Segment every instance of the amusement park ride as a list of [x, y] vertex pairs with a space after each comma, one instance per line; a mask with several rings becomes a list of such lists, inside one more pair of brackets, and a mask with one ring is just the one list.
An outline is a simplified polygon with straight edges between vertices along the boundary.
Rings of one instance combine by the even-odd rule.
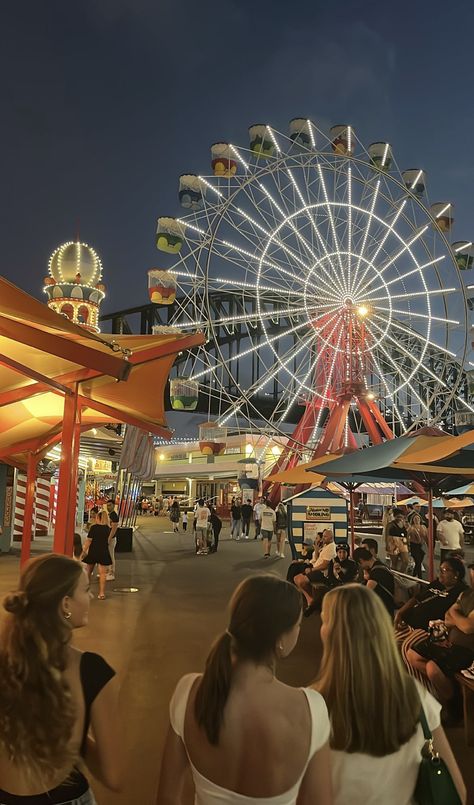
[[[158, 218], [157, 247], [170, 264], [148, 272], [150, 301], [167, 311], [166, 325], [183, 330], [205, 329], [208, 343], [182, 357], [178, 376], [171, 380], [172, 408], [194, 411], [199, 395], [205, 395], [215, 425], [214, 441], [222, 447], [218, 431], [252, 431], [261, 434], [261, 455], [275, 437], [287, 443], [273, 470], [289, 469], [303, 459], [360, 446], [362, 432], [374, 444], [423, 426], [441, 424], [455, 412], [474, 413], [469, 387], [469, 364], [466, 360], [469, 297], [462, 278], [474, 263], [473, 243], [448, 241], [453, 224], [453, 206], [447, 202], [429, 203], [426, 198], [426, 179], [423, 169], [398, 170], [389, 143], [375, 142], [365, 149], [350, 125], [334, 126], [327, 136], [308, 119], [293, 119], [286, 135], [264, 124], [250, 127], [247, 148], [220, 142], [211, 147], [212, 176], [182, 174], [177, 195], [185, 215]], [[291, 431], [288, 426], [295, 418], [295, 411], [303, 412]]]

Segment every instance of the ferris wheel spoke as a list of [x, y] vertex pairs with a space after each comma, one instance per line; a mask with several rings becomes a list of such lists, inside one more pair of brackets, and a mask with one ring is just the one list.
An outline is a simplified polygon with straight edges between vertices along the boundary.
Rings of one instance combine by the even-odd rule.
[[[428, 289], [423, 291], [409, 292], [401, 294], [395, 294], [391, 296], [391, 300], [398, 299], [410, 299], [418, 297], [425, 297], [427, 298], [438, 295], [443, 295], [457, 291], [458, 289], [452, 287], [450, 288]], [[377, 301], [386, 301], [387, 296], [372, 297], [369, 293], [363, 299], [370, 304]]]
[[446, 385], [442, 379], [419, 360], [417, 358], [410, 350], [406, 349], [401, 342], [396, 340], [393, 336], [385, 332], [383, 328], [379, 326], [376, 322], [372, 322], [372, 325], [387, 338], [387, 340], [394, 344], [397, 348], [399, 350], [414, 363], [416, 363], [415, 372], [419, 369], [423, 371], [433, 379], [440, 383], [444, 388]]
[[336, 250], [341, 273], [342, 280], [346, 294], [348, 293], [348, 289], [344, 270], [340, 254], [338, 240], [333, 216], [322, 169], [320, 164], [318, 164], [318, 171], [328, 214], [333, 238], [334, 248]]
[[[404, 373], [390, 354], [379, 340], [376, 349], [382, 352], [387, 360], [394, 369], [397, 374], [402, 378], [404, 385], [408, 387], [411, 393], [418, 401], [422, 407], [429, 413], [429, 410], [424, 400], [422, 399], [413, 386], [410, 381], [417, 369], [414, 369], [411, 375], [407, 376]], [[367, 329], [375, 342], [377, 340], [369, 325], [367, 324]]]
[[[378, 277], [382, 276], [390, 266], [394, 264], [407, 250], [414, 261], [418, 265], [411, 251], [411, 246], [425, 233], [429, 226], [425, 226], [420, 230], [407, 242], [403, 242], [403, 239], [398, 235], [397, 236], [403, 243], [402, 248], [389, 258], [387, 262], [382, 265], [378, 270]], [[370, 288], [370, 282], [360, 289], [361, 294], [368, 288]], [[372, 258], [373, 263], [374, 258]]]
[[357, 294], [357, 279], [360, 268], [362, 258], [364, 255], [375, 208], [380, 187], [380, 180], [377, 180], [376, 187], [372, 197], [372, 202], [368, 214], [367, 221], [360, 249], [358, 249], [359, 255], [356, 267], [353, 281], [350, 287], [351, 294]]
[[374, 353], [371, 350], [371, 360], [376, 368], [378, 375], [385, 389], [387, 396], [390, 400], [394, 410], [398, 418], [403, 431], [404, 433], [407, 430], [404, 423], [403, 417], [398, 408], [394, 398], [385, 378], [385, 375], [380, 366]]
[[370, 264], [374, 265], [377, 258], [384, 246], [390, 234], [396, 235], [394, 227], [402, 213], [406, 204], [406, 200], [403, 199], [390, 224], [387, 224], [385, 233], [380, 242], [374, 254], [370, 257], [370, 261], [367, 266], [359, 282], [359, 293], [363, 288], [362, 284], [370, 269]]
[[414, 268], [408, 271], [401, 275], [399, 275], [392, 279], [387, 281], [383, 284], [371, 288], [372, 293], [382, 289], [383, 288], [394, 284], [402, 281], [408, 277], [418, 273], [429, 267], [433, 266], [445, 259], [446, 255], [442, 255]]
[[[398, 320], [394, 319], [393, 318], [390, 325], [429, 346], [431, 346], [447, 355], [454, 358], [456, 357], [456, 353], [447, 349], [444, 347], [432, 341], [428, 338], [422, 335], [415, 330], [402, 325]], [[374, 317], [379, 318], [383, 321], [386, 322], [385, 318], [376, 314]]]
[[[459, 325], [460, 323], [458, 320], [450, 319], [429, 314], [425, 314], [410, 310], [405, 310], [393, 308], [389, 308], [382, 306], [373, 305], [373, 309], [385, 312], [386, 313], [401, 314], [409, 316], [411, 318], [420, 318], [426, 320], [436, 321], [441, 323]], [[410, 298], [410, 294], [407, 294], [407, 298]]]
[[[310, 443], [314, 443], [318, 432], [323, 410], [323, 404], [327, 399], [328, 392], [333, 378], [338, 353], [343, 335], [343, 329], [341, 326], [331, 364], [324, 391], [321, 397], [321, 404], [319, 408], [316, 420], [310, 440]], [[334, 327], [331, 335], [334, 331]]]

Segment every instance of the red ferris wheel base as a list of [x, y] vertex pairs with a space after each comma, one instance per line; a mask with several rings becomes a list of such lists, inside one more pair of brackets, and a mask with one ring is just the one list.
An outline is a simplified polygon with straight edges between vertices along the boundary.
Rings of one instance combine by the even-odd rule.
[[[364, 396], [356, 396], [348, 393], [329, 404], [329, 411], [318, 443], [311, 451], [313, 460], [330, 453], [341, 452], [348, 449], [359, 449], [354, 434], [348, 424], [348, 416], [352, 402], [354, 401], [363, 422], [371, 444], [379, 444], [385, 440], [394, 438], [394, 434], [384, 418], [374, 400]], [[306, 406], [305, 413], [293, 432], [284, 450], [273, 468], [272, 474], [294, 468], [300, 461], [301, 445], [308, 445], [319, 417], [320, 405], [319, 399]], [[263, 492], [274, 506], [281, 498], [281, 484], [266, 481], [263, 485]], [[310, 484], [297, 486], [295, 492], [303, 491]]]

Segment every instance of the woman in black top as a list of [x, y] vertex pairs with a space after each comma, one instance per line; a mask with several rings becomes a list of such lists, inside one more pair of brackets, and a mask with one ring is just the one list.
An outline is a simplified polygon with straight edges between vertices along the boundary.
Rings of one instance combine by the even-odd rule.
[[[5, 620], [0, 640], [0, 802], [4, 805], [54, 805], [73, 802], [79, 805], [95, 805], [95, 798], [81, 769], [82, 763], [91, 764], [95, 777], [112, 790], [119, 791], [121, 786], [121, 738], [116, 720], [117, 702], [113, 669], [99, 655], [74, 649], [70, 644], [73, 629], [87, 625], [90, 599], [87, 575], [79, 562], [64, 556], [48, 554], [32, 560], [23, 569], [18, 590], [5, 598], [4, 607], [9, 614]], [[94, 737], [88, 736], [89, 724]]]
[[82, 560], [88, 565], [88, 575], [90, 580], [95, 565], [98, 564], [99, 568], [99, 593], [98, 598], [102, 600], [105, 599], [105, 588], [108, 569], [112, 564], [112, 558], [109, 550], [109, 546], [111, 539], [111, 529], [108, 523], [108, 517], [106, 512], [102, 511], [97, 516], [96, 523], [90, 528], [87, 539], [84, 545]]

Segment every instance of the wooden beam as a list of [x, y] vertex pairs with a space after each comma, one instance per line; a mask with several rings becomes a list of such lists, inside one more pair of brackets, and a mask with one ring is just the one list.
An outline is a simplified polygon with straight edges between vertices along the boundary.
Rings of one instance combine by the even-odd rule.
[[56, 356], [81, 366], [98, 370], [102, 374], [111, 376], [119, 380], [127, 380], [131, 367], [129, 362], [113, 353], [104, 352], [73, 340], [65, 338], [42, 329], [33, 327], [16, 320], [0, 317], [0, 335], [39, 350]]
[[160, 436], [166, 439], [170, 439], [172, 435], [172, 431], [165, 427], [140, 418], [104, 403], [96, 401], [83, 395], [79, 395], [79, 401], [81, 405], [98, 411], [111, 418], [112, 421], [126, 423], [150, 432], [155, 435]]

